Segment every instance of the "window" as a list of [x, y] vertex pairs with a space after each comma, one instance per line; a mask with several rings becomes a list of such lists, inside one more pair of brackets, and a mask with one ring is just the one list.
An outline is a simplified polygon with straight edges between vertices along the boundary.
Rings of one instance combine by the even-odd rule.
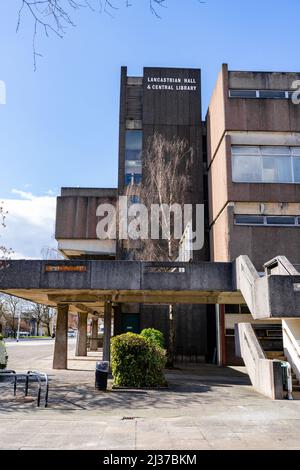
[[232, 170], [233, 182], [256, 183], [300, 183], [300, 147], [287, 147], [279, 146], [273, 147], [263, 146], [259, 147], [247, 146], [232, 146]]
[[125, 176], [125, 185], [133, 184], [137, 184], [141, 183], [142, 177], [142, 175], [140, 174], [130, 173], [126, 173]]
[[291, 99], [292, 97], [293, 92], [284, 90], [260, 90], [234, 89], [230, 89], [229, 92], [229, 97], [232, 98], [255, 99], [253, 98], [264, 99]]
[[[247, 151], [245, 147], [238, 147], [234, 146], [232, 149], [233, 182], [261, 182], [262, 173], [261, 170], [261, 159], [260, 154], [257, 147], [247, 147]], [[247, 156], [248, 158], [244, 158]]]
[[235, 220], [236, 224], [241, 225], [263, 225], [264, 223], [264, 216], [248, 215], [236, 215]]
[[259, 93], [259, 98], [272, 99], [285, 99], [286, 97], [286, 93], [285, 91], [271, 90], [260, 90]]
[[128, 130], [126, 131], [125, 142], [125, 159], [128, 160], [140, 160], [141, 158], [142, 146], [142, 131], [138, 130]]
[[258, 98], [256, 90], [230, 90], [229, 95], [230, 97], [235, 98]]
[[277, 215], [279, 216], [257, 215], [235, 215], [235, 225], [262, 226], [280, 226], [284, 227], [295, 226], [300, 227], [300, 217], [296, 216], [283, 216]]
[[295, 225], [296, 223], [295, 217], [293, 216], [268, 216], [266, 221], [267, 223], [267, 225]]
[[142, 167], [141, 159], [142, 149], [142, 131], [138, 130], [127, 130], [125, 138], [125, 183], [126, 185], [135, 183], [139, 183], [141, 181]]
[[131, 195], [130, 198], [130, 202], [133, 204], [140, 204], [141, 202], [141, 200], [139, 196], [137, 195]]

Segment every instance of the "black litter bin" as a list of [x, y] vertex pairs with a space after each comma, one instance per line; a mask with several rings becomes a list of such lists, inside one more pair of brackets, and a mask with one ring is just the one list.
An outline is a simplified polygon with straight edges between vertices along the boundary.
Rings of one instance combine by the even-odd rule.
[[96, 362], [95, 381], [95, 388], [99, 390], [106, 390], [107, 388], [107, 383], [109, 368], [109, 362], [107, 361], [99, 361], [101, 362]]

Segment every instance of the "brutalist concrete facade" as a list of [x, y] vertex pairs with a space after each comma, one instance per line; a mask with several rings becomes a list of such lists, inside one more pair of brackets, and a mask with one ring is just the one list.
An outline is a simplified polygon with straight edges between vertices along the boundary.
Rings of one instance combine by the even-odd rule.
[[[225, 63], [219, 75], [210, 103], [205, 124], [201, 117], [201, 75], [198, 69], [155, 68], [145, 67], [141, 77], [128, 76], [126, 66], [121, 69], [118, 188], [106, 190], [64, 188], [58, 200], [56, 234], [62, 253], [71, 258], [123, 259], [127, 256], [122, 243], [104, 244], [96, 239], [95, 230], [97, 219], [94, 206], [101, 201], [114, 202], [119, 195], [123, 195], [127, 184], [132, 178], [142, 182], [143, 175], [143, 153], [151, 136], [156, 132], [170, 139], [174, 137], [185, 138], [193, 148], [195, 157], [192, 173], [193, 191], [185, 201], [206, 204], [207, 226], [204, 249], [195, 253], [195, 261], [209, 261], [231, 262], [241, 255], [248, 255], [257, 270], [262, 271], [265, 262], [279, 255], [284, 255], [294, 264], [300, 264], [300, 176], [300, 106], [292, 102], [294, 83], [300, 79], [300, 73], [250, 72], [230, 71]], [[184, 359], [194, 360], [212, 356], [216, 346], [216, 315], [210, 306], [176, 306], [175, 316], [177, 355]], [[151, 326], [161, 329], [168, 338], [168, 308], [134, 304], [115, 305], [115, 332], [120, 333], [126, 326], [125, 317], [138, 319], [135, 325], [141, 328]], [[225, 338], [223, 362], [235, 362], [233, 326], [240, 321], [254, 321], [245, 306], [227, 306], [219, 313], [218, 336]]]

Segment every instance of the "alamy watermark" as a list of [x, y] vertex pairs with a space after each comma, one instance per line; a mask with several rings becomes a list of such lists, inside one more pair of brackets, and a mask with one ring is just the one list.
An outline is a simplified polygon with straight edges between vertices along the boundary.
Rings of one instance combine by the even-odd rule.
[[6, 85], [4, 81], [2, 80], [0, 80], [0, 105], [5, 105], [6, 103]]
[[292, 83], [292, 89], [296, 90], [292, 93], [292, 103], [296, 105], [299, 105], [300, 103], [300, 80], [297, 80]]
[[100, 204], [97, 208], [96, 215], [99, 219], [96, 229], [97, 238], [103, 240], [116, 240], [118, 231], [118, 240], [181, 240], [186, 232], [185, 230], [189, 223], [194, 229], [188, 231], [189, 240], [186, 240], [191, 251], [201, 250], [204, 245], [204, 204], [183, 204], [175, 203], [171, 205], [165, 204], [151, 204], [148, 208], [143, 204], [130, 204], [130, 199], [126, 196], [120, 196], [118, 200], [117, 206], [107, 203]]

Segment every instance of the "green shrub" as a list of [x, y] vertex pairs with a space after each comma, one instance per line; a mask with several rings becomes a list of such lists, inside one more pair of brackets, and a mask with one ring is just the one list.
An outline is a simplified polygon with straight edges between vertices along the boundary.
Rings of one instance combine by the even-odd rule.
[[163, 372], [166, 362], [165, 351], [161, 348], [156, 346], [154, 343], [140, 335], [131, 333], [126, 333], [112, 338], [111, 343], [112, 371], [115, 385], [127, 387], [152, 387], [164, 385], [165, 383]]
[[142, 330], [141, 335], [142, 336], [147, 339], [148, 339], [159, 347], [164, 348], [164, 337], [162, 332], [158, 330], [151, 328], [146, 329]]
[[7, 365], [8, 356], [7, 353], [4, 341], [3, 342], [3, 337], [4, 336], [0, 335], [0, 369], [5, 369]]

